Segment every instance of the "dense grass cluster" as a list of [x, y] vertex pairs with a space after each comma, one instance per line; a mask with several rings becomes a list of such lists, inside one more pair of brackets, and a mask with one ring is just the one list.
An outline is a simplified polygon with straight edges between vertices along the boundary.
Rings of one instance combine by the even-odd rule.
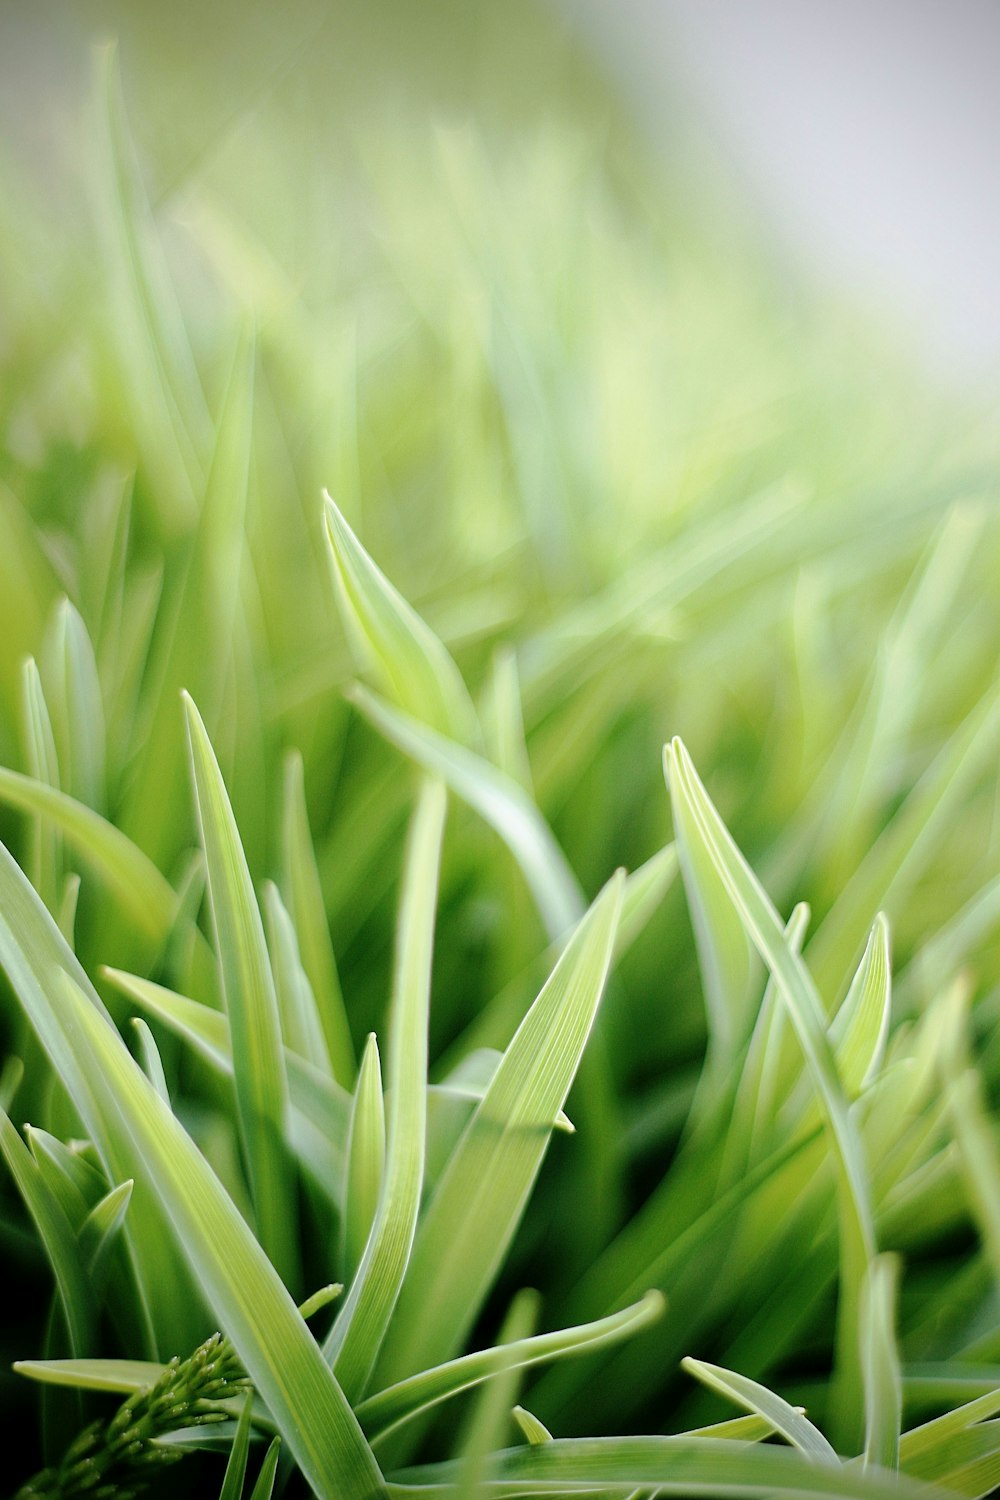
[[8, 163], [0, 274], [8, 292], [0, 333], [0, 1045], [0, 1241], [5, 1289], [0, 1397], [23, 1437], [7, 1468], [26, 1496], [127, 1495], [183, 1482], [209, 1497], [608, 1494], [985, 1497], [1000, 1481], [1000, 1153], [997, 1136], [1000, 880], [996, 457], [984, 437], [831, 312], [809, 310], [681, 175], [648, 165], [580, 59], [527, 10], [509, 32], [483, 13], [472, 106], [400, 23], [406, 71], [337, 73], [363, 36], [307, 26], [292, 49], [259, 49], [211, 93], [213, 52], [171, 71], [168, 48], [100, 53], [71, 235], [54, 238], [25, 165]]

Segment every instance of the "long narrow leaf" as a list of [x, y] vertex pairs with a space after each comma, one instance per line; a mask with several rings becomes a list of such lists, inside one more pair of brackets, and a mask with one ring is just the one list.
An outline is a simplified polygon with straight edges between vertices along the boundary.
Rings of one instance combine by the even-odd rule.
[[399, 1297], [415, 1234], [423, 1182], [426, 1127], [427, 1042], [431, 969], [438, 875], [447, 798], [440, 782], [426, 782], [423, 787], [412, 822], [399, 912], [389, 1036], [389, 1093], [385, 1174], [376, 1215], [360, 1264], [324, 1349], [345, 1390], [355, 1400], [363, 1395]]
[[521, 1024], [449, 1162], [419, 1227], [408, 1274], [378, 1372], [379, 1382], [386, 1386], [451, 1357], [464, 1341], [516, 1229], [545, 1154], [554, 1122], [566, 1099], [594, 1020], [611, 960], [622, 896], [623, 876], [620, 872], [609, 882], [571, 938], [554, 971]]
[[192, 1141], [132, 1059], [115, 1031], [86, 999], [69, 975], [59, 975], [58, 1013], [62, 1025], [75, 1042], [92, 1078], [127, 1133], [144, 1167], [144, 1175], [172, 1224], [177, 1244], [203, 1288], [257, 1390], [261, 1394], [306, 1477], [322, 1500], [371, 1500], [380, 1493], [380, 1473], [344, 1395], [273, 1266]]
[[288, 1093], [278, 1009], [261, 918], [239, 834], [219, 767], [202, 721], [191, 699], [185, 697], [191, 761], [202, 846], [204, 850], [224, 998], [229, 1019], [240, 1130], [262, 1244], [284, 1276], [294, 1276], [298, 1258], [296, 1246], [296, 1199], [283, 1144]]

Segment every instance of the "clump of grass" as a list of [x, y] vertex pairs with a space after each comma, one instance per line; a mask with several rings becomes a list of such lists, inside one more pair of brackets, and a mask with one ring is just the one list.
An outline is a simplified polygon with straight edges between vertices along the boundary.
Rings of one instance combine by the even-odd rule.
[[[989, 590], [1000, 550], [989, 448], [886, 362], [869, 381], [852, 343], [772, 296], [763, 267], [674, 210], [608, 104], [600, 147], [587, 120], [600, 94], [577, 61], [540, 112], [428, 128], [404, 91], [398, 135], [335, 114], [317, 41], [230, 136], [135, 147], [113, 52], [99, 60], [90, 165], [99, 252], [40, 261], [28, 217], [3, 225], [0, 253], [26, 295], [13, 314], [0, 442], [0, 803], [0, 966], [3, 970], [2, 1254], [23, 1310], [2, 1337], [25, 1434], [15, 1481], [48, 1464], [27, 1494], [126, 1493], [162, 1462], [196, 1450], [221, 1500], [242, 1495], [250, 1454], [267, 1445], [254, 1487], [358, 1500], [389, 1494], [679, 1493], [985, 1497], [998, 1482], [1000, 1171], [995, 1122], [997, 621]], [[345, 1293], [317, 1338], [296, 1301], [336, 1277]], [[291, 165], [326, 152], [331, 202], [304, 201]], [[537, 18], [521, 41], [534, 60], [560, 55]], [[59, 317], [42, 320], [30, 289], [40, 274]], [[127, 1398], [116, 1415], [89, 1410], [110, 1391]]]

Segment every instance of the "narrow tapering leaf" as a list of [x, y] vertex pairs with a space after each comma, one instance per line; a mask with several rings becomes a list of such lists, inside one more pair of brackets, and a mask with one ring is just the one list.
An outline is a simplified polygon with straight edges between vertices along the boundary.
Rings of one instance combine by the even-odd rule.
[[864, 1285], [861, 1306], [861, 1335], [865, 1389], [865, 1464], [895, 1470], [899, 1465], [902, 1412], [902, 1386], [896, 1334], [896, 1306], [899, 1265], [895, 1256], [881, 1255], [872, 1263]]
[[318, 1008], [330, 1065], [337, 1080], [346, 1087], [352, 1086], [355, 1070], [354, 1047], [346, 1015], [308, 819], [301, 756], [293, 752], [285, 760], [281, 837], [285, 897], [295, 930], [302, 963]]
[[296, 1276], [295, 1190], [284, 1145], [288, 1092], [279, 1014], [262, 923], [244, 851], [221, 772], [203, 723], [192, 700], [185, 696], [190, 753], [199, 827], [206, 866], [223, 993], [229, 1019], [240, 1130], [261, 1241], [284, 1276]]
[[353, 1400], [363, 1395], [399, 1297], [414, 1238], [423, 1183], [426, 1126], [427, 1034], [438, 875], [447, 798], [441, 782], [429, 781], [423, 785], [411, 825], [398, 920], [389, 1031], [388, 1085], [389, 1089], [385, 1175], [376, 1215], [358, 1270], [324, 1348], [341, 1383]]
[[345, 1277], [350, 1280], [359, 1265], [375, 1218], [385, 1170], [385, 1115], [380, 1061], [376, 1037], [372, 1032], [364, 1049], [352, 1106], [347, 1152], [347, 1172], [344, 1190], [343, 1241], [342, 1257]]
[[242, 1500], [243, 1488], [249, 1450], [253, 1401], [253, 1393], [248, 1391], [244, 1399], [235, 1435], [232, 1443], [218, 1500]]
[[326, 534], [343, 622], [362, 666], [371, 672], [381, 689], [404, 711], [434, 729], [464, 744], [476, 738], [476, 716], [461, 676], [446, 648], [383, 574], [360, 543], [330, 496], [324, 493]]
[[264, 910], [268, 945], [283, 1037], [286, 1046], [322, 1071], [330, 1071], [329, 1059], [319, 1014], [308, 978], [302, 965], [294, 928], [276, 885], [266, 881], [264, 888]]
[[703, 1384], [765, 1420], [788, 1442], [816, 1460], [825, 1463], [839, 1465], [839, 1459], [833, 1447], [819, 1430], [794, 1407], [768, 1388], [736, 1372], [689, 1357], [683, 1360], [683, 1367]]
[[342, 1391], [270, 1261], [193, 1142], [142, 1073], [107, 1020], [91, 1005], [68, 974], [58, 976], [56, 1003], [61, 1026], [71, 1035], [94, 1086], [124, 1125], [143, 1168], [144, 1177], [170, 1220], [179, 1250], [183, 1254], [306, 1477], [321, 1500], [371, 1500], [381, 1492], [380, 1472]]
[[447, 1166], [420, 1225], [408, 1274], [379, 1371], [380, 1382], [387, 1385], [450, 1358], [461, 1346], [494, 1279], [516, 1229], [542, 1163], [557, 1114], [563, 1107], [590, 1033], [609, 968], [621, 904], [623, 877], [620, 872], [609, 882], [571, 938], [548, 981], [521, 1024]]
[[418, 1374], [365, 1400], [358, 1409], [359, 1419], [372, 1437], [384, 1437], [408, 1419], [482, 1382], [504, 1368], [523, 1368], [587, 1351], [631, 1337], [661, 1317], [665, 1301], [659, 1292], [651, 1292], [639, 1303], [591, 1323], [529, 1337], [469, 1354]]

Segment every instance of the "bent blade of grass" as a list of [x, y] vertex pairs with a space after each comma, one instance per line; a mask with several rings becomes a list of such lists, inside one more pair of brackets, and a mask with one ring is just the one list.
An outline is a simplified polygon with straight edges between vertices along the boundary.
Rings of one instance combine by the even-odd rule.
[[902, 1415], [902, 1387], [895, 1327], [899, 1262], [893, 1255], [880, 1255], [873, 1261], [866, 1278], [861, 1302], [860, 1317], [865, 1398], [865, 1427], [864, 1462], [866, 1467], [876, 1465], [889, 1471], [899, 1468]]
[[284, 774], [281, 841], [285, 894], [296, 935], [302, 963], [318, 1008], [330, 1064], [336, 1079], [347, 1088], [352, 1085], [356, 1068], [354, 1050], [334, 955], [306, 807], [302, 758], [296, 751], [286, 758]]
[[[510, 1449], [494, 1455], [486, 1475], [490, 1496], [571, 1492], [574, 1488], [618, 1485], [653, 1490], [660, 1494], [724, 1496], [739, 1500], [763, 1500], [770, 1495], [794, 1500], [941, 1500], [942, 1491], [909, 1478], [837, 1464], [821, 1463], [795, 1449], [757, 1443], [682, 1436], [674, 1437], [636, 1437], [561, 1439]], [[458, 1467], [454, 1462], [394, 1472], [387, 1487], [389, 1500], [453, 1500]]]
[[223, 994], [229, 1020], [239, 1126], [261, 1242], [281, 1274], [297, 1278], [296, 1212], [295, 1187], [284, 1146], [288, 1092], [278, 1008], [261, 918], [248, 867], [225, 785], [203, 722], [192, 700], [185, 694], [190, 757], [201, 841], [204, 852]]
[[177, 913], [177, 898], [167, 879], [129, 838], [97, 812], [56, 787], [6, 768], [0, 768], [0, 802], [45, 820], [58, 830], [114, 893], [135, 926], [160, 947], [166, 942]]
[[363, 1396], [399, 1297], [415, 1234], [423, 1182], [426, 1135], [426, 1094], [429, 1000], [438, 879], [447, 800], [444, 786], [438, 781], [424, 781], [414, 815], [407, 850], [398, 924], [389, 1028], [388, 1115], [384, 1180], [376, 1214], [357, 1272], [323, 1350], [351, 1400]]
[[805, 1416], [770, 1389], [736, 1372], [687, 1356], [682, 1362], [683, 1368], [708, 1387], [763, 1419], [790, 1444], [819, 1462], [838, 1465], [840, 1461], [835, 1450], [822, 1433]]
[[633, 1306], [590, 1323], [530, 1337], [471, 1353], [411, 1377], [366, 1399], [357, 1409], [358, 1417], [374, 1444], [416, 1415], [494, 1376], [501, 1369], [527, 1367], [584, 1352], [625, 1339], [660, 1319], [666, 1302], [661, 1293], [653, 1291]]
[[672, 803], [683, 807], [684, 827], [705, 844], [718, 873], [749, 934], [775, 981], [807, 1063], [827, 1125], [838, 1173], [841, 1234], [841, 1276], [838, 1309], [838, 1384], [837, 1417], [845, 1446], [861, 1441], [861, 1353], [858, 1343], [858, 1322], [862, 1280], [875, 1253], [873, 1217], [865, 1158], [856, 1121], [850, 1115], [827, 1034], [822, 1005], [809, 972], [789, 942], [777, 912], [732, 839], [704, 789], [681, 741], [676, 739], [665, 749], [664, 766]]
[[472, 751], [410, 715], [400, 711], [357, 684], [346, 694], [361, 713], [392, 743], [431, 774], [440, 776], [454, 794], [473, 808], [500, 836], [521, 868], [550, 940], [561, 940], [580, 917], [584, 904], [578, 883], [542, 814], [518, 784]]
[[362, 1257], [376, 1214], [385, 1171], [385, 1114], [380, 1060], [376, 1037], [372, 1032], [364, 1049], [352, 1106], [346, 1154], [347, 1166], [343, 1195], [344, 1209], [342, 1217], [342, 1254], [343, 1274], [348, 1281], [353, 1277]]
[[552, 974], [519, 1027], [447, 1165], [419, 1227], [408, 1272], [377, 1372], [384, 1387], [450, 1358], [463, 1343], [510, 1244], [546, 1152], [556, 1117], [563, 1107], [593, 1025], [611, 961], [622, 898], [623, 876], [620, 871], [606, 886], [571, 937]]
[[167, 1109], [108, 1021], [90, 1003], [66, 973], [59, 976], [60, 1023], [74, 1039], [91, 1075], [142, 1163], [143, 1174], [171, 1223], [174, 1238], [253, 1382], [314, 1491], [326, 1500], [371, 1500], [381, 1493], [381, 1474], [347, 1401], [278, 1274], [226, 1192], [176, 1117]]
[[332, 570], [345, 629], [362, 665], [371, 671], [381, 687], [402, 710], [433, 729], [466, 745], [478, 739], [476, 715], [460, 672], [444, 645], [388, 580], [362, 546], [330, 496], [324, 491], [324, 517]]

